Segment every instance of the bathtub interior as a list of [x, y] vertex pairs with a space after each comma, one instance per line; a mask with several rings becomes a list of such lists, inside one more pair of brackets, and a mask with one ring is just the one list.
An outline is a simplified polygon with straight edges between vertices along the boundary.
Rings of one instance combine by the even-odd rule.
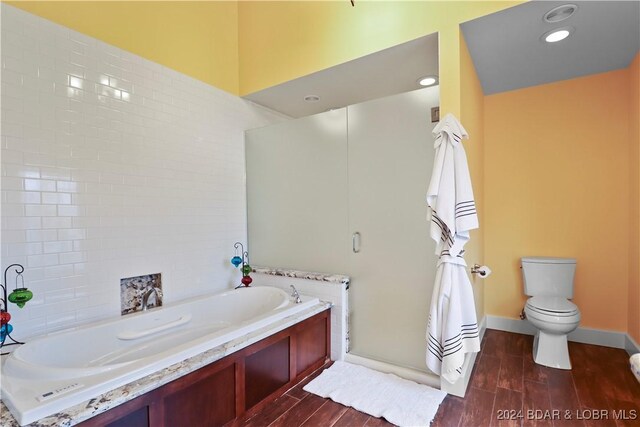
[[[74, 369], [103, 367], [131, 362], [216, 332], [233, 325], [237, 325], [288, 306], [289, 299], [286, 293], [278, 289], [249, 288], [185, 302], [160, 310], [156, 310], [130, 315], [101, 324], [93, 325], [37, 339], [15, 350], [11, 359], [18, 359], [24, 362], [53, 369], [60, 368]], [[136, 334], [143, 335], [137, 339], [122, 339], [128, 334]], [[172, 323], [185, 318], [185, 323], [172, 327]], [[156, 328], [159, 332], [146, 334]]]

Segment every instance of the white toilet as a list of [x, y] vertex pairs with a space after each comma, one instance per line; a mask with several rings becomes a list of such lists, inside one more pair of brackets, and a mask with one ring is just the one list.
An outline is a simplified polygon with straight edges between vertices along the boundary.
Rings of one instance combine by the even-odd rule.
[[535, 336], [533, 347], [533, 360], [538, 364], [554, 368], [571, 370], [571, 366], [568, 349], [567, 335], [578, 327], [581, 317], [579, 309], [573, 302], [569, 301], [573, 296], [573, 282], [576, 264], [576, 260], [567, 258], [525, 257], [521, 259], [525, 294], [532, 297], [527, 300], [524, 310], [527, 320], [538, 330]]

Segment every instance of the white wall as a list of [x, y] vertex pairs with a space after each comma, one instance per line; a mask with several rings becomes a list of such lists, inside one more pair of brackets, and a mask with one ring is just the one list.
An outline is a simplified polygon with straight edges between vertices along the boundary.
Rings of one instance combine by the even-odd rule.
[[[14, 261], [25, 265], [25, 283], [36, 295], [22, 310], [10, 303], [15, 338], [24, 338], [120, 314], [119, 286], [121, 278], [161, 272], [166, 302], [226, 288], [238, 282], [237, 272], [229, 263], [235, 240], [246, 241], [243, 130], [278, 121], [278, 116], [225, 92], [127, 52], [2, 3], [2, 92], [1, 96], [2, 190], [2, 269]], [[11, 289], [15, 282], [11, 276], [8, 281]]]

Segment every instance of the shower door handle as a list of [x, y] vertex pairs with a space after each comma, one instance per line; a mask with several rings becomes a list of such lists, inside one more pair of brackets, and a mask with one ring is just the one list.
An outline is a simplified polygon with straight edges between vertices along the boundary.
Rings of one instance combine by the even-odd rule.
[[361, 240], [361, 236], [359, 232], [355, 232], [352, 236], [352, 249], [353, 253], [358, 253], [360, 252]]

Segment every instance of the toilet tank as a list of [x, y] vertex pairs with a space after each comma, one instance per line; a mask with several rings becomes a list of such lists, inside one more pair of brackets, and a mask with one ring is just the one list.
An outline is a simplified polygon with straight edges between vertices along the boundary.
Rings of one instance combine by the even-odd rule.
[[522, 257], [521, 262], [525, 294], [529, 296], [536, 296], [540, 295], [564, 297], [569, 299], [573, 298], [573, 283], [576, 264], [576, 260], [569, 258], [535, 257]]

